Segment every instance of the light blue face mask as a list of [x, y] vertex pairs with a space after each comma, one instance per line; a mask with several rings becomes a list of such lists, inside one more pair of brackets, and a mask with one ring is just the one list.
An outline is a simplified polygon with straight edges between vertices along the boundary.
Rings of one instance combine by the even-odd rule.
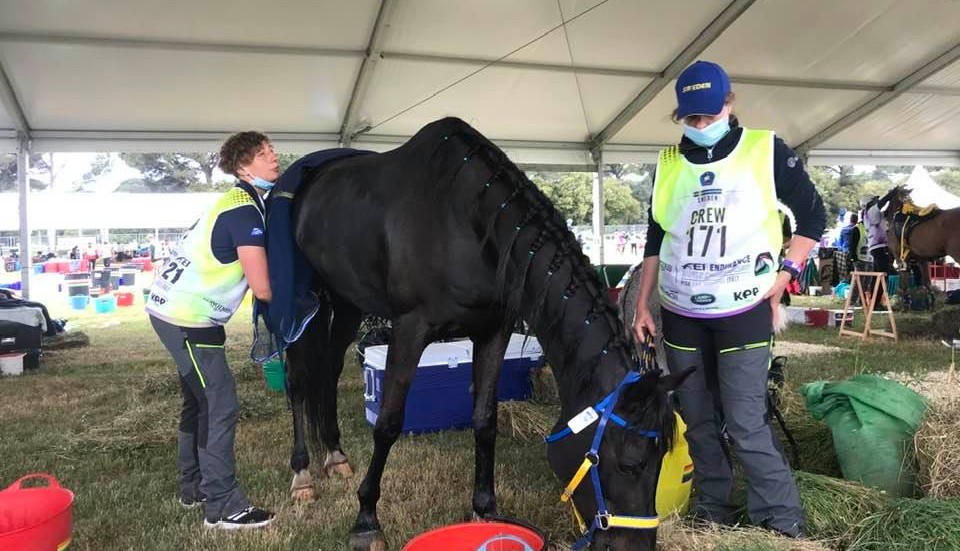
[[270, 191], [274, 187], [275, 183], [274, 182], [270, 182], [254, 175], [253, 182], [252, 180], [251, 184], [256, 187], [262, 189], [266, 191]]
[[682, 124], [683, 132], [688, 138], [698, 145], [705, 147], [712, 147], [730, 131], [729, 117], [715, 121], [701, 130], [686, 124]]

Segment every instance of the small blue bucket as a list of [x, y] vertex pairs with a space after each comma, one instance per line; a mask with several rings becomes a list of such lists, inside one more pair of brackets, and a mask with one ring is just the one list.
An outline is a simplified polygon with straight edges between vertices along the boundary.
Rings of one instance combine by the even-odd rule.
[[85, 310], [89, 302], [90, 298], [88, 295], [76, 295], [70, 297], [71, 305], [74, 310]]

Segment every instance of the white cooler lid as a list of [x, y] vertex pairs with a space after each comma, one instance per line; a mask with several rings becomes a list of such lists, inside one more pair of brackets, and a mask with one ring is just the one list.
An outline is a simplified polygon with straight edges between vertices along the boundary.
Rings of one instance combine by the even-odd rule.
[[[432, 343], [426, 347], [420, 359], [419, 366], [441, 366], [454, 367], [458, 365], [470, 363], [472, 359], [472, 350], [466, 348], [458, 343]], [[379, 345], [366, 348], [365, 353], [364, 365], [380, 370], [384, 369], [389, 345]]]
[[[531, 335], [528, 339], [523, 334], [513, 333], [510, 338], [504, 357], [505, 360], [513, 360], [521, 358], [529, 358], [532, 360], [538, 360], [543, 354], [542, 348], [536, 338]], [[470, 339], [451, 343], [462, 347], [467, 350], [470, 358], [472, 358], [473, 352], [473, 343]], [[525, 337], [527, 342], [524, 344]]]

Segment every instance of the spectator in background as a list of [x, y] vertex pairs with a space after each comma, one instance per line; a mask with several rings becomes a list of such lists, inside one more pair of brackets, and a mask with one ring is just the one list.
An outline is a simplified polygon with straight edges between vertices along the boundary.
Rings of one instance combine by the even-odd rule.
[[84, 252], [83, 259], [89, 261], [89, 267], [90, 271], [95, 271], [98, 254], [92, 243], [88, 243], [87, 247]]

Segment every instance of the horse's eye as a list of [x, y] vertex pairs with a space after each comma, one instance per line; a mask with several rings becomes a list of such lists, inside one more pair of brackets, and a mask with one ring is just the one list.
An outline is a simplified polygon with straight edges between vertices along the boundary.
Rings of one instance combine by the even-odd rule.
[[643, 470], [646, 462], [644, 461], [638, 463], [632, 463], [618, 462], [617, 467], [618, 471], [622, 474], [630, 476], [636, 476], [640, 474]]

